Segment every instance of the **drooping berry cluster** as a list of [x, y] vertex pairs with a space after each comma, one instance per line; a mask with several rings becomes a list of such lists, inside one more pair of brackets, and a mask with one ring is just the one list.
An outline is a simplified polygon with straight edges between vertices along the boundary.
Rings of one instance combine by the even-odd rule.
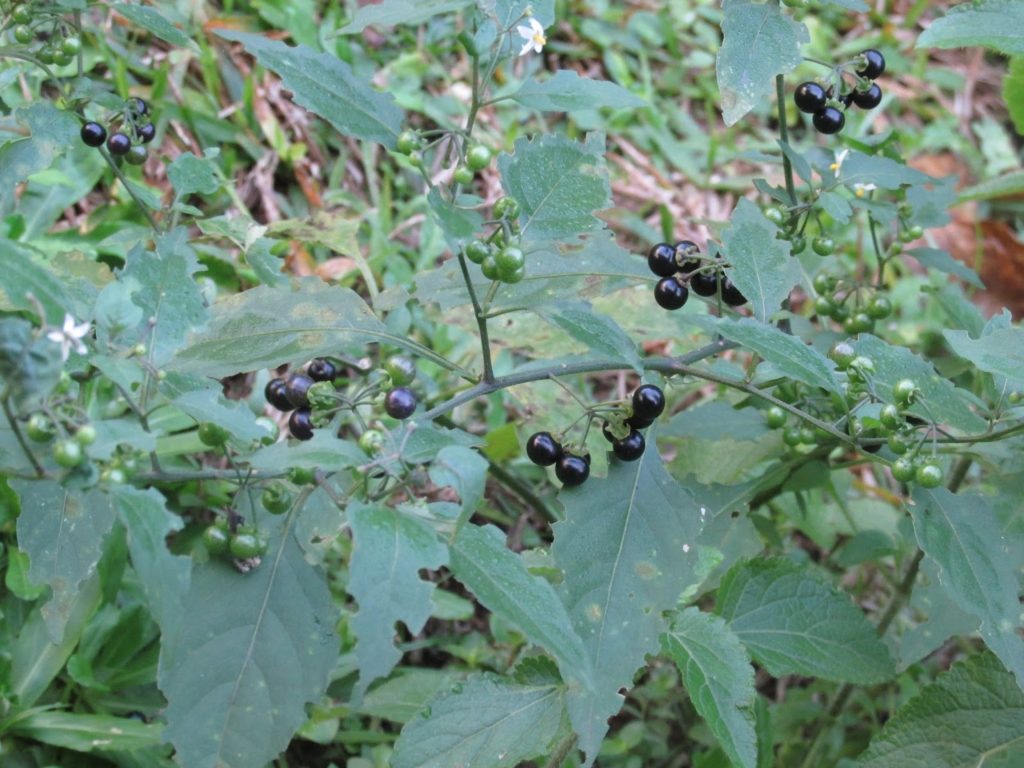
[[520, 206], [516, 200], [510, 197], [502, 197], [495, 202], [492, 208], [493, 223], [497, 226], [492, 235], [487, 240], [473, 239], [463, 249], [465, 257], [471, 262], [479, 265], [485, 278], [509, 284], [521, 282], [525, 276], [525, 256], [518, 244]]
[[720, 294], [722, 301], [730, 306], [742, 306], [747, 300], [735, 285], [722, 272], [723, 265], [720, 260], [701, 257], [699, 247], [690, 240], [681, 240], [674, 245], [667, 243], [658, 243], [650, 249], [647, 259], [650, 270], [661, 279], [655, 286], [654, 297], [659, 306], [669, 310], [678, 310], [686, 304], [691, 290], [699, 296], [710, 297]]
[[33, 51], [36, 58], [45, 65], [67, 66], [81, 53], [82, 43], [75, 26], [62, 17], [68, 10], [54, 3], [44, 2], [24, 2], [14, 0], [5, 29], [9, 23], [13, 38], [19, 45], [30, 46], [37, 41], [41, 44]]
[[153, 140], [156, 130], [151, 118], [148, 104], [141, 98], [133, 97], [126, 100], [124, 109], [108, 122], [113, 130], [108, 134], [108, 129], [100, 123], [91, 120], [83, 124], [80, 133], [82, 141], [88, 146], [96, 148], [106, 143], [107, 150], [115, 157], [123, 157], [126, 162], [133, 165], [142, 165], [148, 157], [148, 151], [145, 146]]
[[833, 276], [822, 273], [815, 277], [813, 284], [819, 295], [815, 302], [815, 310], [820, 318], [829, 318], [841, 324], [845, 332], [850, 335], [873, 332], [875, 326], [875, 322], [889, 317], [893, 310], [892, 303], [886, 296], [868, 289], [846, 283]]
[[859, 57], [860, 67], [856, 71], [857, 82], [852, 88], [846, 89], [842, 68], [837, 68], [838, 84], [826, 88], [814, 81], [805, 82], [798, 86], [794, 95], [794, 102], [799, 110], [812, 115], [812, 123], [818, 131], [825, 134], [839, 133], [845, 125], [845, 110], [852, 105], [868, 110], [877, 107], [882, 98], [882, 91], [875, 81], [885, 70], [885, 59], [878, 50], [870, 49], [861, 53]]

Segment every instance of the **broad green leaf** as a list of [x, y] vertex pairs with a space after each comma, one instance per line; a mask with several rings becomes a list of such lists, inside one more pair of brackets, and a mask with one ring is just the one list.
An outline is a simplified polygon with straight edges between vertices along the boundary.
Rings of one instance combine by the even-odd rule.
[[945, 330], [943, 334], [954, 353], [969, 361], [979, 370], [1006, 377], [1015, 381], [1024, 383], [1024, 330], [1017, 325], [993, 330], [975, 340], [965, 331]]
[[570, 112], [580, 110], [592, 110], [603, 107], [616, 108], [628, 108], [644, 106], [645, 101], [624, 88], [612, 82], [581, 77], [575, 71], [569, 70], [559, 70], [553, 76], [542, 81], [532, 79], [525, 82], [510, 98], [529, 108], [544, 111], [559, 111]]
[[151, 6], [123, 3], [116, 3], [111, 6], [112, 10], [123, 16], [133, 23], [174, 46], [182, 48], [188, 48], [198, 53], [199, 48], [195, 41], [187, 34], [177, 27], [158, 10]]
[[443, 231], [450, 246], [455, 249], [474, 238], [476, 234], [482, 229], [484, 219], [482, 214], [478, 211], [468, 207], [463, 207], [445, 198], [440, 191], [440, 187], [434, 186], [427, 195], [427, 201], [435, 220]]
[[428, 523], [390, 507], [353, 503], [346, 509], [354, 540], [347, 591], [358, 601], [359, 610], [351, 619], [351, 626], [357, 638], [356, 653], [359, 669], [359, 692], [364, 694], [371, 681], [389, 674], [402, 655], [395, 646], [396, 622], [401, 621], [413, 636], [419, 633], [432, 612], [433, 582], [422, 580], [419, 574], [422, 569], [437, 569], [448, 562], [448, 550]]
[[800, 337], [785, 333], [772, 325], [764, 324], [750, 318], [734, 319], [724, 318], [713, 324], [714, 331], [752, 350], [788, 377], [813, 387], [819, 387], [831, 391], [837, 391], [838, 385], [834, 377], [835, 367], [831, 360], [803, 341]]
[[953, 257], [946, 251], [939, 249], [923, 247], [908, 250], [904, 252], [917, 259], [923, 266], [953, 275], [978, 288], [984, 288], [982, 281], [975, 271]]
[[548, 581], [529, 572], [519, 557], [507, 548], [504, 534], [493, 526], [482, 527], [468, 523], [461, 527], [450, 547], [451, 568], [456, 578], [471, 590], [481, 604], [494, 614], [511, 623], [524, 633], [528, 640], [544, 649], [557, 659], [564, 681], [589, 687], [593, 685], [588, 655], [553, 587]]
[[816, 571], [781, 558], [766, 558], [738, 563], [723, 578], [717, 594], [716, 609], [758, 662], [774, 676], [794, 674], [818, 677], [829, 680], [865, 684], [881, 682], [892, 676], [894, 669], [888, 650], [877, 635], [875, 628], [848, 596], [835, 588]]
[[193, 275], [201, 268], [195, 253], [188, 243], [188, 231], [182, 227], [158, 238], [155, 254], [138, 248], [129, 253], [125, 267], [118, 278], [132, 286], [132, 301], [144, 310], [143, 328], [146, 335], [142, 338], [147, 347], [147, 358], [154, 367], [163, 367], [181, 345], [189, 330], [202, 324], [207, 317], [207, 309]]
[[167, 167], [167, 175], [176, 193], [176, 197], [180, 199], [192, 194], [211, 195], [220, 188], [221, 182], [218, 177], [216, 165], [209, 159], [205, 157], [200, 158], [189, 152], [180, 155], [171, 163]]
[[647, 436], [651, 448], [637, 462], [610, 464], [607, 478], [592, 478], [579, 488], [563, 490], [560, 495], [567, 516], [554, 525], [554, 563], [566, 573], [560, 591], [576, 631], [582, 639], [594, 671], [596, 691], [572, 690], [568, 704], [570, 717], [589, 762], [595, 758], [607, 729], [607, 719], [618, 712], [624, 700], [619, 689], [631, 687], [635, 670], [643, 664], [645, 655], [657, 651], [659, 638], [666, 625], [661, 613], [673, 607], [683, 592], [697, 580], [695, 544], [704, 520], [692, 496], [667, 473], [654, 446], [654, 435]]
[[720, 618], [691, 607], [678, 614], [669, 631], [661, 637], [662, 650], [679, 666], [685, 687], [696, 709], [708, 725], [734, 766], [738, 768], [757, 768], [757, 746], [752, 708], [755, 700], [754, 673], [746, 649]]
[[642, 368], [640, 357], [635, 342], [615, 321], [606, 315], [598, 313], [588, 303], [575, 301], [563, 301], [547, 305], [537, 313], [552, 325], [560, 329], [572, 338], [586, 345], [590, 350], [612, 360], [620, 360], [638, 371]]
[[0, 290], [0, 309], [26, 311], [35, 314], [37, 304], [29, 299], [30, 295], [44, 308], [47, 323], [60, 327], [70, 303], [61, 281], [56, 277], [51, 267], [29, 249], [12, 241], [0, 238], [0, 250], [4, 255], [3, 265], [4, 277]]
[[294, 528], [294, 535], [305, 553], [307, 561], [314, 565], [321, 565], [343, 531], [347, 521], [344, 509], [335, 499], [344, 500], [344, 496], [334, 487], [334, 498], [326, 489], [332, 487], [339, 476], [335, 476], [314, 490], [309, 496], [298, 513]]
[[262, 286], [230, 296], [214, 305], [209, 323], [204, 330], [194, 335], [169, 367], [206, 376], [218, 377], [291, 363], [302, 363], [316, 356], [336, 354], [341, 345], [383, 342], [404, 348], [416, 354], [433, 355], [405, 336], [389, 332], [357, 294], [346, 288], [329, 285], [315, 276], [296, 280], [292, 285], [274, 287]]
[[283, 84], [291, 92], [296, 103], [323, 118], [342, 134], [392, 147], [405, 119], [402, 110], [396, 106], [391, 95], [374, 89], [367, 77], [357, 73], [345, 62], [331, 54], [317, 52], [303, 45], [293, 46], [258, 35], [218, 29], [218, 35], [228, 40], [238, 42], [263, 65], [280, 76]]
[[779, 309], [781, 304], [801, 278], [800, 264], [790, 253], [790, 243], [776, 238], [778, 227], [768, 220], [755, 204], [743, 197], [734, 211], [728, 227], [722, 235], [724, 255], [732, 266], [725, 272], [751, 303], [756, 318], [764, 322]]
[[977, 200], [987, 200], [1018, 195], [1024, 193], [1024, 170], [1012, 171], [996, 178], [985, 180], [960, 191], [957, 199], [958, 203]]
[[[35, 397], [49, 394], [59, 379], [63, 364], [60, 344], [52, 342], [44, 335], [36, 335], [36, 330], [30, 322], [18, 317], [5, 317], [0, 320], [0, 376], [4, 387], [16, 403], [23, 403]], [[16, 450], [21, 454], [21, 447]]]
[[[931, 364], [918, 357], [907, 348], [893, 346], [872, 335], [862, 334], [852, 343], [858, 353], [871, 358], [876, 368], [872, 380], [877, 396], [886, 403], [894, 403], [892, 389], [897, 381], [909, 377], [915, 381], [921, 392], [918, 402], [909, 408], [910, 413], [924, 419], [931, 419], [930, 413], [940, 421], [968, 433], [984, 432], [987, 428], [986, 422], [970, 409], [968, 405], [970, 394], [958, 389], [946, 378], [938, 374]], [[927, 411], [920, 401], [927, 404]]]
[[338, 31], [343, 34], [357, 34], [369, 26], [385, 27], [399, 25], [417, 25], [435, 16], [459, 10], [471, 4], [474, 0], [383, 0], [382, 2], [364, 5], [358, 8], [351, 22]]
[[[1024, 135], [1024, 55], [1013, 57], [1003, 81], [1003, 99], [1006, 104], [1016, 131], [1020, 135]], [[1018, 172], [1018, 175], [1024, 175], [1024, 173]]]
[[377, 717], [403, 724], [411, 720], [423, 710], [431, 699], [443, 692], [449, 690], [459, 675], [453, 671], [442, 669], [410, 667], [401, 667], [386, 680], [367, 693], [358, 709], [361, 714]]
[[922, 563], [908, 606], [908, 614], [925, 618], [914, 626], [903, 628], [898, 640], [896, 651], [899, 669], [904, 669], [921, 660], [940, 648], [950, 637], [975, 634], [980, 624], [980, 618], [961, 609], [942, 586], [939, 579], [940, 568], [932, 559], [926, 558]]
[[464, 446], [452, 445], [441, 448], [433, 459], [429, 472], [431, 480], [436, 484], [442, 486], [450, 486], [458, 492], [462, 509], [460, 521], [469, 520], [484, 495], [489, 463], [480, 453]]
[[226, 430], [237, 439], [246, 442], [257, 441], [266, 436], [267, 431], [255, 422], [256, 416], [250, 408], [241, 402], [229, 400], [222, 395], [219, 388], [195, 389], [177, 394], [170, 400], [174, 405], [194, 419], [198, 423], [212, 423]]
[[106, 752], [129, 751], [160, 745], [163, 725], [156, 723], [148, 723], [134, 719], [98, 714], [86, 714], [56, 711], [36, 711], [14, 719], [10, 732], [24, 738], [59, 747], [85, 753], [96, 751]]
[[724, 0], [722, 26], [723, 42], [717, 56], [716, 73], [722, 101], [723, 115], [726, 125], [733, 125], [756, 106], [769, 101], [774, 91], [776, 75], [787, 73], [801, 63], [800, 46], [810, 40], [806, 27], [785, 15], [777, 2], [758, 3], [753, 0]]
[[855, 764], [862, 768], [982, 768], [1013, 768], [1024, 764], [1024, 694], [1011, 675], [990, 654], [978, 654], [959, 662], [896, 712]]
[[953, 7], [942, 17], [933, 21], [917, 40], [917, 48], [957, 48], [973, 46], [983, 46], [1008, 54], [1024, 54], [1024, 5], [1017, 0], [974, 0]]
[[167, 510], [163, 496], [154, 489], [143, 490], [126, 486], [116, 488], [112, 494], [119, 518], [125, 529], [133, 567], [139, 579], [151, 613], [165, 636], [175, 635], [183, 614], [183, 599], [189, 588], [191, 560], [186, 556], [175, 555], [168, 549], [167, 538], [184, 527], [181, 518]]
[[526, 242], [542, 240], [567, 240], [588, 232], [596, 232], [605, 229], [605, 223], [594, 216], [594, 212], [606, 209], [611, 204], [610, 185], [604, 159], [605, 143], [602, 134], [589, 134], [583, 143], [560, 136], [543, 134], [532, 140], [524, 138], [515, 141], [513, 155], [502, 154], [498, 161], [503, 187], [508, 194], [520, 203], [522, 236]]
[[339, 652], [333, 630], [337, 612], [322, 573], [307, 564], [288, 527], [289, 518], [275, 520], [263, 529], [272, 534], [272, 543], [260, 565], [242, 575], [225, 562], [213, 560], [194, 568], [183, 608], [188, 618], [173, 637], [165, 637], [161, 652], [160, 685], [167, 699], [165, 739], [174, 744], [178, 761], [189, 768], [248, 768], [265, 765], [286, 748], [293, 734], [306, 719], [305, 704], [321, 699]]
[[9, 485], [19, 495], [22, 510], [17, 522], [18, 547], [29, 556], [30, 564], [29, 576], [33, 583], [50, 585], [52, 592], [50, 599], [41, 609], [53, 642], [60, 642], [81, 584], [94, 574], [103, 551], [104, 543], [115, 521], [115, 511], [110, 499], [97, 489], [86, 493], [67, 489], [54, 481], [10, 479]]
[[54, 160], [79, 140], [79, 121], [68, 111], [59, 109], [46, 99], [36, 99], [28, 106], [18, 108], [13, 115], [18, 123], [26, 128], [29, 136], [10, 141], [0, 146], [0, 189], [10, 190], [33, 174], [48, 169]]
[[868, 155], [851, 149], [842, 162], [837, 181], [853, 189], [858, 184], [873, 184], [882, 189], [895, 190], [905, 185], [924, 184], [934, 180], [925, 174], [887, 157]]
[[1024, 639], [1019, 634], [1021, 614], [1017, 568], [998, 520], [986, 498], [976, 494], [956, 495], [944, 489], [929, 490], [917, 488], [910, 509], [918, 545], [940, 567], [939, 580], [946, 592], [961, 609], [981, 619], [980, 634], [990, 648], [1016, 677], [1020, 686], [1024, 689]]
[[557, 685], [520, 685], [489, 674], [471, 677], [432, 699], [419, 717], [414, 717], [405, 725], [396, 744], [391, 763], [392, 768], [469, 768], [473, 766], [492, 768], [514, 768], [527, 760], [544, 754], [560, 730], [564, 717], [564, 689]]
[[298, 443], [279, 442], [260, 449], [249, 458], [249, 464], [252, 468], [272, 471], [290, 468], [319, 469], [327, 473], [355, 467], [367, 463], [368, 457], [354, 442], [338, 438], [328, 430], [317, 430], [312, 439]]

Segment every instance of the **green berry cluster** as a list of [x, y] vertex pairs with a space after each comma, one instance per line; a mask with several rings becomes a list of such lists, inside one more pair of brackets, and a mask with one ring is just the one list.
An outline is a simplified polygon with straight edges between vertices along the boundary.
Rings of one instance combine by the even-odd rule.
[[227, 519], [220, 518], [204, 530], [201, 537], [203, 545], [211, 556], [228, 556], [233, 559], [240, 570], [247, 571], [259, 564], [260, 558], [266, 553], [269, 543], [266, 535], [254, 526], [244, 524], [238, 516], [229, 515]]
[[887, 319], [893, 312], [892, 303], [886, 296], [874, 289], [869, 289], [850, 284], [835, 277], [822, 273], [815, 277], [813, 283], [815, 290], [819, 293], [814, 305], [816, 314], [821, 318], [829, 318], [840, 324], [845, 332], [850, 335], [873, 332], [877, 321]]
[[72, 63], [82, 50], [82, 43], [76, 28], [64, 18], [65, 9], [56, 4], [42, 0], [13, 0], [8, 7], [6, 24], [14, 41], [23, 46], [32, 46], [32, 52], [41, 63], [47, 65], [66, 66]]
[[477, 239], [471, 241], [464, 246], [463, 253], [467, 260], [479, 266], [484, 277], [490, 280], [510, 284], [518, 283], [525, 277], [526, 267], [525, 256], [518, 242], [520, 206], [512, 197], [502, 197], [495, 202], [492, 208], [492, 223], [496, 225], [493, 234], [485, 240]]

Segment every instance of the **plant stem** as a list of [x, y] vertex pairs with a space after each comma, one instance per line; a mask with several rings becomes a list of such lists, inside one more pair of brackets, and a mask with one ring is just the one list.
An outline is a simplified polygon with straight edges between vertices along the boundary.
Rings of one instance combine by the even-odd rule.
[[483, 367], [483, 382], [492, 382], [494, 378], [492, 361], [490, 349], [487, 316], [484, 312], [478, 300], [464, 255], [459, 250], [457, 257], [466, 287], [471, 300], [480, 338]]
[[[780, 140], [788, 146], [788, 127], [786, 118], [784, 76], [780, 74], [776, 76], [777, 115], [778, 113]], [[796, 206], [797, 202], [792, 166], [787, 154], [783, 151], [783, 166], [787, 193], [792, 206]]]
[[543, 768], [561, 768], [566, 758], [576, 745], [577, 737], [575, 733], [571, 733], [560, 741]]
[[15, 417], [10, 407], [10, 394], [6, 390], [0, 397], [0, 405], [11, 429], [18, 443], [34, 470], [37, 476], [41, 477], [45, 477], [45, 471], [28, 444], [18, 425]]
[[160, 229], [154, 217], [148, 208], [136, 194], [132, 188], [128, 180], [109, 153], [106, 148], [101, 146], [99, 149], [100, 153], [108, 164], [115, 176], [122, 184], [130, 196], [142, 211], [148, 222], [151, 228], [155, 233], [159, 233]]

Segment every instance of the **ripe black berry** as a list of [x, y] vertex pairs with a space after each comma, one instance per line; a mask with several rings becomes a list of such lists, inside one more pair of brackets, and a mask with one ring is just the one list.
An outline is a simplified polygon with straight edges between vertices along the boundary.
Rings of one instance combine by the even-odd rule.
[[130, 150], [132, 145], [129, 137], [123, 133], [119, 132], [112, 133], [107, 141], [107, 147], [111, 154], [119, 156], [126, 155]]
[[815, 113], [824, 108], [826, 101], [826, 93], [822, 86], [814, 82], [805, 82], [796, 88], [794, 96], [794, 101], [798, 109], [806, 113]]
[[311, 415], [311, 411], [307, 408], [302, 408], [293, 412], [289, 419], [289, 430], [291, 435], [297, 439], [304, 441], [312, 438], [314, 432]]
[[579, 485], [586, 481], [589, 476], [590, 469], [589, 464], [586, 459], [569, 454], [565, 454], [559, 459], [555, 466], [555, 472], [558, 479], [566, 486], [570, 487]]
[[337, 374], [337, 368], [330, 360], [323, 358], [317, 358], [310, 362], [307, 368], [307, 374], [314, 382], [333, 381]]
[[540, 466], [549, 466], [555, 464], [563, 455], [562, 447], [548, 431], [533, 434], [528, 440], [526, 446], [527, 455], [532, 462]]
[[141, 98], [137, 97], [131, 97], [125, 102], [129, 109], [138, 115], [144, 115], [148, 113], [148, 103]]
[[645, 438], [640, 432], [634, 429], [625, 437], [612, 443], [612, 448], [615, 456], [624, 461], [633, 461], [639, 459], [643, 454], [645, 447]]
[[722, 281], [722, 298], [725, 303], [730, 306], [740, 306], [747, 303], [747, 299], [733, 283], [732, 281], [727, 278]]
[[387, 413], [394, 418], [402, 420], [408, 418], [415, 410], [417, 406], [417, 399], [414, 393], [406, 387], [395, 387], [387, 392], [385, 398], [384, 406]]
[[845, 124], [845, 116], [843, 112], [834, 107], [826, 107], [813, 115], [813, 124], [818, 131], [824, 134], [834, 134], [840, 132]]
[[677, 266], [679, 271], [685, 274], [695, 271], [702, 263], [700, 259], [693, 256], [700, 253], [698, 246], [694, 242], [687, 240], [681, 240], [675, 244], [675, 257]]
[[269, 381], [264, 389], [265, 398], [270, 405], [279, 410], [285, 412], [293, 410], [294, 407], [287, 397], [286, 392], [286, 383], [284, 379], [276, 378]]
[[675, 249], [667, 243], [659, 243], [651, 248], [648, 255], [648, 265], [651, 271], [656, 275], [660, 277], [669, 277], [675, 274], [677, 270], [677, 265], [675, 259]]
[[880, 52], [874, 49], [869, 49], [862, 52], [865, 62], [864, 67], [856, 72], [862, 77], [874, 80], [884, 73], [886, 65], [884, 57]]
[[651, 418], [643, 418], [635, 414], [626, 419], [625, 424], [634, 430], [640, 430], [648, 428], [654, 423], [655, 419]]
[[852, 92], [852, 100], [855, 105], [863, 109], [872, 109], [878, 106], [882, 98], [882, 92], [877, 83], [872, 83], [869, 89], [863, 92], [856, 90]]
[[700, 272], [693, 275], [690, 279], [690, 289], [699, 296], [708, 297], [715, 295], [718, 288], [718, 277], [716, 273]]
[[642, 419], [656, 419], [663, 411], [665, 407], [665, 400], [663, 392], [659, 387], [649, 384], [643, 384], [634, 391], [632, 398], [633, 414]]
[[156, 130], [155, 125], [151, 123], [139, 126], [136, 130], [136, 136], [139, 141], [143, 143], [149, 143], [154, 139]]
[[285, 383], [285, 395], [294, 408], [309, 408], [309, 403], [307, 395], [310, 388], [314, 383], [313, 379], [308, 376], [300, 374], [294, 374], [287, 379]]
[[80, 135], [83, 142], [90, 147], [98, 147], [102, 145], [107, 137], [106, 129], [98, 123], [94, 122], [87, 122], [81, 127]]
[[688, 299], [689, 291], [687, 287], [681, 283], [674, 277], [665, 277], [658, 282], [654, 290], [654, 296], [657, 304], [663, 308], [669, 310], [675, 310], [679, 309], [685, 305]]

